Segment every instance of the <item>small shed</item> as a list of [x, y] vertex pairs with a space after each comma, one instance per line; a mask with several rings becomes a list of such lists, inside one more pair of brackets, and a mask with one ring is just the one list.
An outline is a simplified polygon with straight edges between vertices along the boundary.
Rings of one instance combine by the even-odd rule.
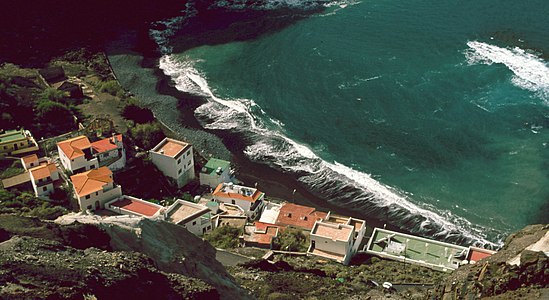
[[65, 81], [62, 85], [58, 87], [58, 90], [68, 93], [70, 98], [78, 99], [83, 98], [84, 95], [81, 86], [77, 84], [71, 82]]
[[65, 75], [64, 69], [60, 66], [52, 66], [54, 67], [49, 67], [38, 71], [39, 73], [48, 84], [53, 84], [68, 79]]

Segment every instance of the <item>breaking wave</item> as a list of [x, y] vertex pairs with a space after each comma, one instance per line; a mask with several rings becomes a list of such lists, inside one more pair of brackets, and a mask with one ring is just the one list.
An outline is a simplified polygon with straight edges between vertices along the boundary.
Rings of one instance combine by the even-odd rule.
[[513, 84], [521, 88], [531, 91], [544, 100], [546, 104], [549, 104], [549, 65], [542, 59], [534, 54], [522, 49], [518, 47], [510, 48], [503, 48], [485, 43], [476, 41], [469, 41], [467, 44], [469, 48], [465, 53], [468, 64], [503, 64], [514, 73], [512, 80]]
[[416, 203], [405, 193], [385, 185], [366, 174], [336, 162], [330, 162], [323, 160], [307, 147], [291, 139], [284, 134], [284, 126], [276, 120], [269, 118], [266, 114], [252, 99], [221, 99], [211, 90], [205, 77], [193, 67], [195, 62], [189, 60], [184, 61], [171, 55], [164, 55], [160, 60], [159, 68], [175, 82], [177, 89], [205, 97], [208, 101], [196, 109], [195, 114], [205, 128], [229, 131], [243, 136], [248, 145], [243, 152], [253, 161], [263, 163], [296, 176], [300, 182], [309, 187], [312, 192], [328, 200], [333, 204], [358, 211], [365, 215], [383, 220], [409, 230], [415, 234], [432, 237], [450, 242], [462, 244], [473, 244], [481, 246], [494, 247], [501, 245], [501, 239], [495, 244], [488, 240], [489, 233], [490, 239], [501, 238], [496, 231], [473, 224], [465, 219], [446, 211]]

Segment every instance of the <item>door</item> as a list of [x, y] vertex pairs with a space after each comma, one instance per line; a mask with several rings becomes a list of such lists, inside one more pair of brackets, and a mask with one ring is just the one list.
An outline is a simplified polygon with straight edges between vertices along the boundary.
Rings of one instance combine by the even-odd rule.
[[99, 201], [96, 201], [95, 204], [95, 210], [99, 210], [100, 209], [100, 205]]

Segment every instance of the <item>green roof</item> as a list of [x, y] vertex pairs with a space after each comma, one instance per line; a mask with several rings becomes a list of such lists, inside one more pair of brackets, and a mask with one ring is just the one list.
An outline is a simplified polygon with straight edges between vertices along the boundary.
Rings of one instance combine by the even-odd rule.
[[213, 174], [219, 167], [223, 171], [229, 167], [230, 166], [230, 162], [224, 160], [213, 158], [211, 158], [203, 168], [201, 172], [202, 173], [209, 174]]
[[1, 143], [18, 140], [27, 138], [24, 136], [23, 132], [25, 131], [21, 130], [6, 130], [5, 133], [1, 134], [0, 135], [0, 143]]

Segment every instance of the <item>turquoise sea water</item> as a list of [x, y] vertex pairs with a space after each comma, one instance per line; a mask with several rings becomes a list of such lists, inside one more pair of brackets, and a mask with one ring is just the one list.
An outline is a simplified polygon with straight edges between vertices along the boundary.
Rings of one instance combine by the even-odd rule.
[[[545, 1], [368, 1], [332, 3], [324, 10], [277, 32], [248, 41], [201, 47], [165, 56], [160, 67], [178, 83], [178, 88], [199, 93], [212, 99], [210, 104], [199, 108], [195, 114], [204, 120], [204, 127], [247, 133], [251, 142], [245, 153], [252, 159], [265, 162], [289, 173], [293, 172], [314, 190], [321, 190], [336, 203], [366, 211], [374, 207], [389, 207], [392, 221], [432, 235], [464, 234], [475, 239], [499, 243], [502, 236], [527, 224], [549, 221], [549, 29], [549, 2]], [[426, 228], [441, 220], [449, 221], [441, 228]], [[404, 217], [407, 212], [424, 217]]]

